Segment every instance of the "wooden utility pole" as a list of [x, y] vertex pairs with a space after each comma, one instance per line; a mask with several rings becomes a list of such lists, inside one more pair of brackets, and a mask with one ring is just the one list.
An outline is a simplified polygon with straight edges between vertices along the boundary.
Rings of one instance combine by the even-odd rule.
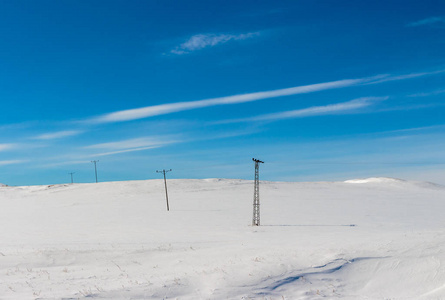
[[97, 166], [96, 165], [98, 161], [99, 163], [99, 160], [95, 160], [90, 162], [94, 163], [95, 171], [96, 184], [97, 182], [98, 184], [97, 170]]
[[165, 190], [166, 198], [167, 207], [167, 211], [169, 211], [169, 210], [168, 193], [167, 188], [166, 173], [172, 171], [172, 169], [166, 170], [165, 169], [161, 171], [158, 170], [155, 172], [159, 173], [163, 173], [164, 179]]
[[74, 183], [73, 178], [73, 174], [75, 174], [75, 172], [70, 172], [72, 173], [67, 173], [71, 175], [71, 184], [73, 184]]

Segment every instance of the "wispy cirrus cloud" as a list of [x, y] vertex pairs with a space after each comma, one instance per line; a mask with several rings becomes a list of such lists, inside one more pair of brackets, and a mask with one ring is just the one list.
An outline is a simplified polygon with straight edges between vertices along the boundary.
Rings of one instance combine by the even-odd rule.
[[404, 80], [439, 74], [445, 72], [445, 70], [438, 71], [406, 74], [393, 76], [386, 74], [369, 77], [354, 79], [347, 79], [294, 87], [274, 90], [228, 96], [194, 101], [180, 102], [150, 106], [133, 109], [118, 111], [90, 118], [81, 122], [88, 124], [95, 124], [121, 122], [134, 120], [183, 111], [214, 106], [238, 104], [274, 98], [302, 94], [361, 85], [376, 84], [387, 82]]
[[14, 148], [15, 145], [13, 144], [0, 144], [0, 151], [10, 150], [10, 149]]
[[424, 97], [433, 96], [445, 93], [445, 89], [441, 89], [443, 90], [439, 90], [428, 92], [419, 93], [408, 95], [408, 97]]
[[423, 26], [432, 25], [436, 24], [445, 25], [445, 16], [441, 16], [437, 17], [432, 17], [424, 19], [414, 22], [407, 24], [407, 27], [414, 27]]
[[38, 164], [31, 166], [34, 168], [46, 168], [64, 166], [73, 165], [86, 164], [90, 164], [91, 162], [90, 157], [88, 157], [88, 159], [81, 160], [77, 160], [61, 161], [52, 163]]
[[385, 131], [381, 132], [376, 132], [372, 133], [372, 135], [379, 134], [386, 134], [411, 132], [428, 131], [433, 131], [438, 129], [441, 130], [445, 129], [445, 124], [442, 124], [440, 125], [426, 126], [410, 128], [406, 128], [402, 129]]
[[118, 150], [131, 148], [135, 148], [153, 146], [159, 146], [177, 142], [177, 140], [172, 140], [162, 137], [143, 137], [139, 138], [130, 139], [114, 142], [101, 143], [83, 147], [86, 149], [107, 149]]
[[5, 130], [10, 130], [25, 129], [33, 126], [37, 122], [27, 121], [26, 122], [16, 123], [10, 124], [0, 125], [0, 131]]
[[127, 149], [123, 150], [114, 151], [99, 153], [92, 155], [89, 156], [91, 157], [97, 157], [113, 155], [118, 154], [132, 152], [147, 150], [152, 149], [158, 148], [161, 146], [146, 146], [148, 147], [143, 147]]
[[0, 161], [0, 166], [15, 164], [23, 163], [27, 161], [23, 160], [3, 160], [5, 161]]
[[33, 139], [40, 140], [49, 140], [62, 138], [78, 135], [84, 132], [80, 130], [67, 130], [65, 131], [60, 131], [49, 133], [43, 134], [33, 137]]
[[229, 120], [221, 121], [216, 124], [233, 123], [244, 122], [267, 121], [273, 121], [294, 118], [300, 118], [313, 116], [330, 115], [346, 113], [351, 113], [359, 109], [371, 106], [372, 105], [379, 101], [382, 101], [388, 99], [388, 97], [362, 97], [345, 102], [333, 104], [322, 106], [316, 106], [303, 109], [294, 110], [276, 113], [266, 114], [253, 117]]
[[130, 152], [139, 151], [157, 148], [165, 146], [171, 144], [181, 142], [176, 139], [169, 139], [165, 137], [144, 137], [140, 138], [129, 139], [115, 142], [100, 143], [84, 147], [86, 149], [96, 149], [104, 151], [105, 150], [106, 152], [97, 153], [90, 156], [103, 156], [123, 153]]
[[393, 81], [397, 81], [422, 77], [426, 76], [435, 75], [443, 73], [445, 73], [445, 70], [438, 70], [436, 71], [428, 72], [412, 73], [400, 75], [390, 76], [385, 76], [380, 79], [366, 83], [367, 84], [378, 84]]
[[245, 33], [236, 35], [234, 34], [198, 34], [193, 36], [186, 41], [180, 45], [171, 50], [170, 53], [178, 55], [183, 55], [195, 51], [210, 47], [212, 47], [226, 43], [230, 41], [243, 40], [249, 39], [260, 35], [260, 32], [252, 32], [250, 33]]
[[292, 95], [309, 93], [326, 90], [347, 87], [374, 80], [380, 77], [374, 77], [358, 79], [349, 79], [329, 82], [295, 87], [275, 90], [236, 95], [195, 101], [181, 102], [157, 105], [134, 109], [119, 111], [92, 118], [86, 121], [89, 123], [106, 123], [127, 121], [139, 119], [182, 111], [200, 108], [222, 105], [236, 104], [249, 102]]

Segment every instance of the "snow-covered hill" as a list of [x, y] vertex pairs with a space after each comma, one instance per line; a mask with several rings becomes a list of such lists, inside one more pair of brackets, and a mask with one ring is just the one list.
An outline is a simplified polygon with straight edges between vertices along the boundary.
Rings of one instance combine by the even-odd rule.
[[11, 187], [0, 191], [0, 299], [72, 299], [93, 297], [99, 299], [312, 299], [331, 298], [354, 299], [445, 299], [445, 234], [443, 216], [445, 209], [445, 188], [438, 185], [384, 178], [373, 178], [342, 182], [299, 183], [261, 182], [261, 227], [251, 227], [253, 182], [231, 179], [169, 180], [169, 197], [171, 211], [167, 212], [162, 180], [157, 180], [45, 186]]

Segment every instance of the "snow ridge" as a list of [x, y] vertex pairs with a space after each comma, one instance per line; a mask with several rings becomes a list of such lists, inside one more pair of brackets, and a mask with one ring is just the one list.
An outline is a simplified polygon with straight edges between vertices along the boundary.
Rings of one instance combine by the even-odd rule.
[[346, 183], [358, 184], [371, 183], [396, 183], [405, 183], [408, 181], [404, 180], [395, 178], [383, 177], [372, 177], [370, 178], [358, 179], [354, 179], [343, 181]]
[[370, 177], [372, 178], [354, 179], [344, 181], [344, 183], [353, 184], [377, 184], [380, 186], [412, 186], [421, 188], [438, 189], [445, 189], [445, 186], [440, 185], [435, 183], [424, 181], [410, 181], [396, 178], [384, 177]]

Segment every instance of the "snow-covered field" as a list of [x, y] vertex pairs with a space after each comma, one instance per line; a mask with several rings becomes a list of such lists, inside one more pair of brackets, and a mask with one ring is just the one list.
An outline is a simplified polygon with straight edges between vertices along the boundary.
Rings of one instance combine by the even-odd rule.
[[46, 186], [0, 187], [0, 299], [250, 299], [445, 299], [445, 187], [428, 183], [381, 178], [340, 182], [301, 183], [261, 182], [261, 227], [251, 227], [253, 187], [252, 181], [225, 179], [187, 180], [169, 180], [170, 211], [167, 213], [162, 180], [158, 180]]

